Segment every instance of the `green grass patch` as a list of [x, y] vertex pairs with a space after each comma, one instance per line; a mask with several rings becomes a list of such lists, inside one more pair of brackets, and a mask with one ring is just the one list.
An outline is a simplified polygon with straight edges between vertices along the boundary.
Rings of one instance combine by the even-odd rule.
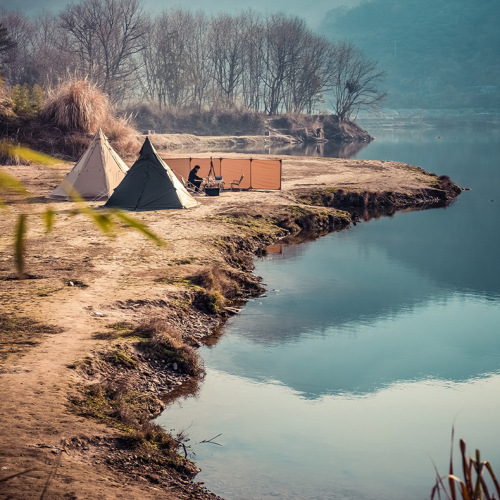
[[116, 348], [108, 356], [107, 360], [115, 365], [133, 369], [137, 364], [137, 360], [134, 355], [121, 349]]
[[106, 330], [102, 332], [97, 332], [93, 334], [93, 338], [99, 340], [112, 340], [117, 339], [121, 337], [128, 337], [132, 336], [135, 327], [132, 323], [126, 322], [117, 322], [105, 326]]

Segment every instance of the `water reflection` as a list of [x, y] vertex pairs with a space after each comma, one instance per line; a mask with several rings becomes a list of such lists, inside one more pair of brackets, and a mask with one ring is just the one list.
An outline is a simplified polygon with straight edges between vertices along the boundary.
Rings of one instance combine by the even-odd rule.
[[[221, 152], [233, 152], [251, 154], [264, 154], [281, 155], [304, 156], [320, 156], [336, 158], [350, 158], [354, 156], [367, 146], [368, 142], [363, 142], [343, 143], [339, 144], [330, 142], [324, 143], [288, 144], [281, 144], [265, 143], [260, 147], [251, 146], [247, 147], [242, 147], [241, 145], [237, 145], [230, 147], [222, 147], [217, 150]], [[191, 149], [185, 151], [192, 153]], [[182, 150], [177, 150], [177, 152], [182, 152]]]
[[[471, 188], [459, 196], [453, 205], [445, 209], [433, 210], [396, 217], [391, 225], [368, 226], [359, 236], [360, 245], [375, 245], [389, 257], [428, 276], [446, 286], [473, 293], [483, 293], [489, 296], [498, 297], [500, 288], [496, 249], [500, 246], [500, 233], [497, 229], [500, 216], [500, 169], [497, 168], [500, 156], [500, 130], [492, 130], [489, 134], [454, 131], [450, 131], [439, 141], [434, 138], [435, 132], [427, 132], [426, 137], [417, 141], [410, 135], [400, 133], [400, 143], [391, 143], [383, 134], [381, 140], [370, 145], [370, 151], [360, 154], [358, 158], [392, 159], [423, 167], [432, 172], [447, 173], [459, 186]], [[394, 131], [388, 131], [390, 138]]]
[[257, 263], [256, 273], [264, 277], [268, 294], [247, 304], [240, 315], [227, 322], [226, 333], [214, 348], [202, 348], [208, 373], [198, 397], [175, 403], [159, 420], [168, 428], [188, 428], [193, 444], [221, 433], [222, 447], [194, 446], [197, 464], [204, 470], [199, 477], [213, 491], [230, 499], [363, 499], [408, 500], [428, 498], [434, 479], [434, 461], [443, 472], [447, 469], [450, 429], [455, 422], [457, 433], [492, 462], [496, 471], [500, 465], [500, 440], [498, 430], [500, 375], [500, 343], [497, 332], [500, 321], [500, 283], [497, 263], [500, 173], [498, 166], [500, 143], [497, 132], [479, 133], [427, 130], [416, 133], [385, 131], [375, 134], [378, 140], [355, 154], [360, 158], [403, 161], [450, 177], [461, 186], [471, 187], [449, 208], [401, 214], [361, 223], [351, 229], [292, 247], [284, 245]]
[[267, 149], [268, 154], [303, 156], [317, 156], [339, 158], [351, 158], [368, 145], [368, 142], [361, 142], [357, 142], [336, 144], [331, 142], [321, 143], [315, 143], [299, 145], [270, 145]]
[[[266, 276], [267, 297], [251, 301], [244, 309], [241, 316], [230, 321], [226, 327], [227, 335], [214, 350], [203, 354], [208, 364], [226, 372], [261, 381], [276, 380], [309, 398], [317, 398], [327, 394], [366, 394], [401, 380], [417, 380], [432, 377], [457, 381], [472, 378], [496, 370], [500, 365], [500, 344], [497, 340], [497, 325], [500, 321], [500, 312], [496, 302], [485, 301], [483, 296], [467, 294], [444, 287], [431, 276], [422, 275], [411, 267], [400, 265], [376, 247], [367, 247], [354, 236], [340, 233], [323, 238], [313, 244], [283, 248], [283, 254], [271, 257], [259, 263], [257, 272]], [[287, 255], [288, 248], [292, 250], [294, 256]], [[480, 317], [481, 329], [476, 328]]]
[[[455, 422], [457, 434], [467, 440], [469, 445], [480, 449], [482, 457], [490, 461], [497, 471], [500, 458], [497, 417], [500, 406], [496, 395], [500, 390], [500, 374], [459, 384], [432, 380], [394, 384], [369, 397], [326, 397], [315, 401], [299, 399], [293, 391], [273, 382], [259, 383], [209, 368], [204, 389], [199, 398], [178, 402], [164, 414], [162, 422], [167, 428], [188, 428], [196, 461], [202, 470], [197, 479], [205, 482], [211, 490], [231, 500], [265, 500], [275, 498], [291, 500], [421, 500], [429, 497], [435, 475], [434, 464], [444, 473], [448, 467], [451, 424]], [[200, 442], [221, 433], [217, 440], [222, 446], [209, 446]]]

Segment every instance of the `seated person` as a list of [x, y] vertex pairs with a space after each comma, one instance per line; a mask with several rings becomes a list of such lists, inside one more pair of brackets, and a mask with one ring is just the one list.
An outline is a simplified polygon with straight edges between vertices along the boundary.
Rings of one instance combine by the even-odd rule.
[[200, 168], [200, 167], [201, 166], [197, 165], [190, 171], [188, 178], [188, 182], [194, 186], [195, 188], [195, 192], [199, 192], [200, 191], [200, 187], [203, 181], [203, 179], [197, 175]]

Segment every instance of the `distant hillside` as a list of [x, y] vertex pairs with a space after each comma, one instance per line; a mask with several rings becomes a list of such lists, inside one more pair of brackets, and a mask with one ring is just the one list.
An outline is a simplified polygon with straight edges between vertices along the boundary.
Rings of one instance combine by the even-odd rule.
[[321, 33], [334, 41], [348, 40], [363, 50], [368, 57], [378, 61], [380, 69], [387, 71], [386, 85], [388, 92], [387, 106], [395, 108], [500, 108], [500, 67], [499, 60], [500, 38], [500, 0], [372, 0], [350, 10], [343, 8], [329, 11], [320, 28]]

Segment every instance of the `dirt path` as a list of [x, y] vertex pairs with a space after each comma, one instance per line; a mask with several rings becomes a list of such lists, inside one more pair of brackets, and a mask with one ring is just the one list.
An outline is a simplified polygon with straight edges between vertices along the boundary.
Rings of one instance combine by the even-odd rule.
[[[5, 335], [1, 336], [0, 399], [0, 498], [140, 498], [195, 498], [177, 481], [168, 492], [141, 478], [133, 478], [110, 469], [100, 455], [93, 457], [88, 445], [85, 454], [65, 444], [71, 440], [104, 440], [116, 434], [114, 430], [77, 415], [68, 408], [68, 396], [82, 379], [73, 368], [74, 364], [106, 343], [93, 337], [108, 324], [121, 320], [136, 321], [162, 311], [155, 304], [169, 300], [169, 293], [179, 288], [171, 278], [186, 272], [193, 266], [225, 265], [221, 254], [213, 244], [221, 236], [251, 237], [258, 229], [229, 220], [228, 215], [235, 213], [258, 217], [265, 221], [298, 204], [297, 195], [313, 188], [332, 188], [358, 192], [392, 192], [411, 196], [435, 186], [435, 178], [418, 169], [399, 163], [290, 157], [283, 160], [283, 190], [273, 192], [223, 192], [220, 197], [200, 197], [201, 206], [185, 211], [144, 212], [135, 216], [168, 242], [166, 247], [157, 247], [133, 230], [123, 229], [117, 237], [110, 239], [100, 233], [84, 215], [71, 215], [72, 203], [53, 203], [44, 198], [71, 165], [63, 165], [55, 172], [40, 166], [15, 166], [2, 168], [26, 183], [33, 196], [27, 201], [12, 199], [0, 222], [0, 315], [30, 318], [43, 324], [56, 326], [61, 331], [42, 335], [37, 344], [17, 346], [22, 352], [13, 352]], [[27, 248], [27, 270], [31, 279], [13, 280], [12, 235], [17, 213], [29, 213], [29, 242]], [[47, 235], [39, 215], [50, 205], [57, 211], [55, 230]], [[141, 299], [141, 306], [124, 308], [117, 305]]]

